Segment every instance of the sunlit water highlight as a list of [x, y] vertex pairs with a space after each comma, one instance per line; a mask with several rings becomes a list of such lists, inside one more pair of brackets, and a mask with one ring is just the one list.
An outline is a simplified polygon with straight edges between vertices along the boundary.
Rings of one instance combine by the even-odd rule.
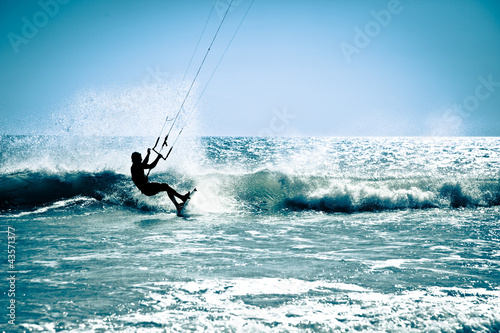
[[176, 154], [152, 176], [184, 191], [196, 186], [199, 192], [191, 201], [188, 218], [178, 218], [166, 195], [147, 199], [134, 189], [128, 174], [130, 153], [150, 143], [144, 138], [95, 138], [86, 142], [36, 137], [2, 137], [0, 215], [4, 237], [8, 225], [16, 228], [17, 328], [34, 331], [225, 332], [346, 332], [355, 330], [409, 332], [500, 332], [500, 207], [500, 140], [479, 138], [461, 139], [325, 139], [203, 138], [195, 141], [187, 155]]

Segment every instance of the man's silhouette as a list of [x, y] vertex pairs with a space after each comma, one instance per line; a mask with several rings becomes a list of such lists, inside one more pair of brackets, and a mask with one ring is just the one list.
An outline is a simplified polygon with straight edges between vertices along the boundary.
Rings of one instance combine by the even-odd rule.
[[[190, 191], [186, 195], [182, 195], [177, 192], [166, 183], [161, 183], [149, 182], [144, 170], [147, 169], [153, 169], [157, 164], [162, 155], [159, 155], [153, 163], [148, 164], [151, 149], [148, 149], [147, 154], [143, 161], [140, 153], [136, 152], [132, 153], [132, 162], [131, 173], [133, 182], [141, 192], [147, 196], [152, 196], [157, 194], [160, 192], [165, 191], [178, 210], [189, 197]], [[177, 203], [176, 197], [182, 200], [181, 204]]]

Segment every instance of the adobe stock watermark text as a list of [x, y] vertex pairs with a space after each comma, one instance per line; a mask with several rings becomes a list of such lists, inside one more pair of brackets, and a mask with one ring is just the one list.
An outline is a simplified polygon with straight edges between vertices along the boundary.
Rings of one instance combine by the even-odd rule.
[[8, 265], [7, 274], [8, 275], [7, 282], [7, 294], [8, 298], [7, 315], [7, 320], [9, 325], [16, 325], [16, 288], [17, 272], [15, 268], [16, 256], [16, 231], [13, 227], [9, 226], [7, 228], [7, 261]]
[[49, 22], [53, 18], [60, 12], [60, 5], [65, 5], [71, 0], [39, 0], [37, 3], [40, 9], [30, 16], [31, 17], [23, 16], [20, 20], [20, 33], [10, 32], [6, 35], [15, 53], [19, 53], [21, 45], [26, 44], [38, 35], [40, 29], [44, 28]]

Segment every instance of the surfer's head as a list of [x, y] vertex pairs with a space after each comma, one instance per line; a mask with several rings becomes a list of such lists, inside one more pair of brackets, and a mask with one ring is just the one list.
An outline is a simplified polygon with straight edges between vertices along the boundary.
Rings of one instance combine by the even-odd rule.
[[140, 153], [138, 152], [134, 152], [133, 154], [132, 152], [131, 158], [133, 163], [141, 163], [142, 161], [142, 157]]

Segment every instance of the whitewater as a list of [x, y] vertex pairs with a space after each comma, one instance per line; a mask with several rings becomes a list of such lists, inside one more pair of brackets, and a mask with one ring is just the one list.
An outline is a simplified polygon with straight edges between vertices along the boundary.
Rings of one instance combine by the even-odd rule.
[[[1, 136], [0, 141], [0, 217], [3, 248], [7, 249], [8, 228], [15, 228], [15, 297], [8, 296], [8, 251], [2, 255], [2, 331], [62, 332], [341, 332], [360, 331], [411, 332], [500, 332], [500, 138], [439, 138], [209, 137], [185, 136], [169, 158], [152, 171], [150, 181], [166, 182], [181, 193], [198, 188], [182, 219], [176, 216], [175, 208], [166, 194], [146, 198], [134, 186], [130, 178], [131, 152], [144, 152], [156, 139], [150, 137], [50, 136]], [[15, 325], [8, 324], [8, 303], [15, 298]]]

